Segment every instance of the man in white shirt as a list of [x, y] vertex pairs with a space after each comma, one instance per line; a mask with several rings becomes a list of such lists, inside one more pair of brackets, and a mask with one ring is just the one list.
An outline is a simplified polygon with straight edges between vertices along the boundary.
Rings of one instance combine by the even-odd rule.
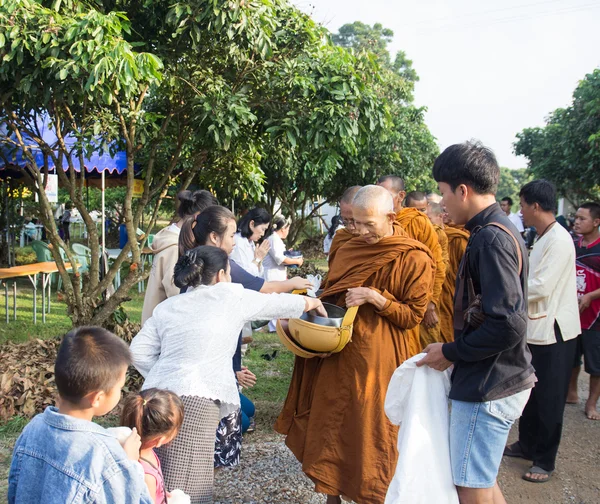
[[508, 197], [504, 197], [500, 203], [501, 208], [506, 214], [509, 219], [515, 226], [520, 233], [524, 233], [524, 228], [522, 220], [520, 215], [516, 213], [512, 213], [511, 211], [513, 204], [512, 198]]
[[545, 180], [537, 180], [524, 185], [520, 192], [521, 207], [525, 225], [535, 227], [538, 236], [529, 257], [528, 298], [528, 343], [538, 381], [523, 412], [519, 425], [519, 440], [506, 448], [505, 455], [532, 460], [534, 465], [522, 476], [525, 480], [538, 483], [548, 481], [553, 473], [562, 431], [564, 408], [576, 346], [576, 339], [581, 331], [577, 295], [574, 245], [571, 236], [555, 219], [557, 195], [554, 185]]

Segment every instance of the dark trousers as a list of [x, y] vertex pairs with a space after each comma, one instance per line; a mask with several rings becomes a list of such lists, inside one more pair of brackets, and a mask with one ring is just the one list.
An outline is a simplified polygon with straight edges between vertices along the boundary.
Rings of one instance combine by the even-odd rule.
[[533, 389], [529, 400], [523, 412], [519, 425], [519, 441], [522, 451], [532, 460], [534, 465], [548, 471], [553, 471], [562, 433], [563, 417], [576, 346], [576, 339], [564, 342], [557, 324], [555, 322], [555, 331], [557, 343], [549, 345], [529, 345], [532, 356], [532, 362], [538, 381]]

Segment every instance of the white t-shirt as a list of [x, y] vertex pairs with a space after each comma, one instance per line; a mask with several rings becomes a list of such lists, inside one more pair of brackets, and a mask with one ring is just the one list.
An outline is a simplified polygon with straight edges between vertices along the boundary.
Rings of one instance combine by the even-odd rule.
[[287, 279], [287, 273], [286, 266], [282, 264], [286, 257], [285, 254], [286, 248], [284, 243], [280, 236], [276, 233], [274, 233], [268, 237], [271, 247], [263, 262], [264, 278], [267, 281], [283, 281]]
[[515, 226], [520, 233], [524, 233], [524, 228], [522, 220], [520, 215], [516, 213], [509, 213], [508, 218]]
[[251, 241], [246, 238], [242, 237], [240, 233], [236, 233], [234, 237], [235, 241], [235, 245], [230, 257], [233, 260], [240, 266], [252, 275], [262, 277], [262, 268], [253, 262], [256, 247], [254, 242]]

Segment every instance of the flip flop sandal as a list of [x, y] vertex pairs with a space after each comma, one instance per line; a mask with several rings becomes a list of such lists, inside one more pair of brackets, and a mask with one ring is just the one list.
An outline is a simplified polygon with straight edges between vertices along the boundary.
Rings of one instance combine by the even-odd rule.
[[[534, 483], [543, 483], [548, 482], [551, 478], [554, 471], [547, 471], [537, 466], [532, 466], [522, 477], [523, 480]], [[535, 479], [527, 476], [528, 472], [530, 474], [534, 474], [547, 475], [547, 478], [543, 479]]]
[[526, 455], [523, 451], [518, 441], [514, 443], [505, 447], [503, 454], [505, 456], [525, 459], [526, 460], [531, 460], [531, 458]]

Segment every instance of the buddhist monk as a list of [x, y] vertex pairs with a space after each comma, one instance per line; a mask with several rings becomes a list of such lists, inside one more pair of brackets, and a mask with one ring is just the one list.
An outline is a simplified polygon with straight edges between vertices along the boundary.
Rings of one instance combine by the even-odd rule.
[[425, 193], [418, 191], [411, 191], [406, 196], [406, 207], [415, 208], [423, 213], [427, 213], [428, 203]]
[[296, 359], [288, 395], [275, 427], [277, 431], [286, 436], [286, 444], [302, 464], [303, 470], [315, 484], [315, 491], [326, 494], [328, 504], [340, 503], [343, 496], [361, 504], [382, 504], [394, 473], [397, 459], [397, 428], [388, 421], [384, 411], [384, 402], [389, 381], [396, 368], [420, 350], [419, 340], [410, 329], [418, 326], [426, 311], [434, 277], [434, 262], [430, 251], [420, 243], [409, 238], [396, 222], [392, 199], [388, 192], [378, 186], [366, 186], [359, 190], [353, 201], [353, 218], [358, 235], [339, 248], [329, 274], [330, 283], [321, 298], [339, 306], [359, 306], [354, 325], [352, 340], [342, 351], [326, 358]]
[[441, 204], [442, 198], [441, 196], [437, 194], [432, 192], [432, 193], [427, 194], [427, 200], [428, 204], [435, 203]]
[[440, 317], [440, 326], [442, 342], [449, 342], [454, 341], [454, 329], [453, 325], [454, 313], [454, 299], [456, 280], [458, 269], [465, 252], [469, 237], [469, 232], [465, 230], [463, 226], [456, 225], [447, 214], [444, 214], [444, 230], [448, 240], [448, 266], [445, 280], [443, 286], [439, 307]]
[[341, 219], [344, 226], [344, 228], [337, 231], [334, 237], [330, 248], [329, 257], [329, 265], [331, 265], [339, 248], [350, 239], [358, 234], [354, 224], [352, 213], [352, 202], [356, 194], [362, 186], [351, 186], [343, 194], [339, 202]]
[[442, 206], [438, 203], [432, 202], [428, 204], [426, 213], [433, 226], [439, 241], [442, 251], [443, 260], [447, 267], [449, 262], [448, 253], [448, 239], [445, 232], [444, 217], [444, 212]]
[[[388, 190], [392, 196], [394, 203], [394, 210], [397, 215], [397, 221], [407, 233], [409, 237], [420, 242], [430, 249], [436, 262], [435, 279], [426, 313], [423, 320], [423, 325], [427, 328], [435, 328], [439, 323], [437, 309], [445, 276], [446, 269], [444, 264], [442, 250], [433, 226], [425, 214], [414, 208], [403, 208], [403, 202], [406, 195], [403, 178], [391, 174], [380, 178], [377, 184]], [[415, 332], [420, 332], [419, 328], [415, 328]]]

